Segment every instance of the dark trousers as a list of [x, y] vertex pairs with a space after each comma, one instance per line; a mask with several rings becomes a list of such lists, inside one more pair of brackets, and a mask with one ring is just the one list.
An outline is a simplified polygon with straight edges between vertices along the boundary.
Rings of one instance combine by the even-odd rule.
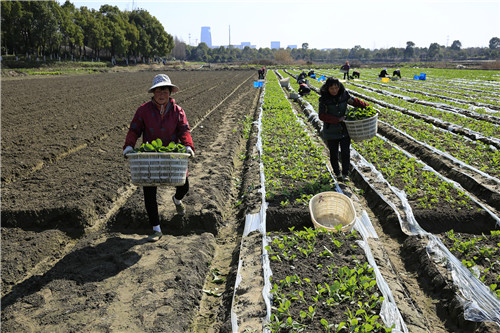
[[344, 73], [344, 79], [346, 79], [346, 77], [348, 81], [349, 79], [349, 71], [348, 71]]
[[334, 172], [336, 176], [340, 175], [341, 171], [339, 167], [339, 145], [340, 147], [340, 153], [342, 168], [342, 172], [343, 176], [348, 175], [350, 164], [350, 145], [351, 141], [350, 137], [346, 137], [338, 140], [328, 140], [327, 142], [328, 148], [330, 152], [330, 162]]
[[[145, 206], [148, 216], [150, 225], [155, 226], [160, 224], [159, 217], [157, 199], [157, 187], [143, 187], [144, 194]], [[187, 193], [189, 189], [189, 181], [187, 177], [184, 185], [176, 187], [175, 198], [178, 200], [182, 200]]]

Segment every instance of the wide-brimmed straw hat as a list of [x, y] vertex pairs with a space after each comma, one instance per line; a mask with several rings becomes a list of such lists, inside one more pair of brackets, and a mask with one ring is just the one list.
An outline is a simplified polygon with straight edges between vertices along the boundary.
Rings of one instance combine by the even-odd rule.
[[153, 92], [155, 88], [163, 86], [168, 86], [172, 87], [172, 93], [178, 92], [180, 90], [179, 89], [176, 85], [172, 84], [170, 78], [165, 74], [159, 74], [154, 77], [152, 86], [149, 88], [148, 93], [149, 93]]

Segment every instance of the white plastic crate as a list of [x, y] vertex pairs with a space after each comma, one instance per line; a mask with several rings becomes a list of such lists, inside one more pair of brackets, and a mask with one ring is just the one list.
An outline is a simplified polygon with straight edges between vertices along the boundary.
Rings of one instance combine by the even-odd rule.
[[127, 155], [129, 162], [132, 181], [133, 184], [139, 186], [180, 186], [185, 184], [188, 167], [188, 162], [189, 154], [185, 153], [171, 153], [149, 152], [144, 152], [142, 153], [131, 153]]
[[369, 139], [376, 136], [377, 130], [378, 113], [374, 116], [366, 119], [360, 120], [350, 120], [352, 121], [346, 120], [344, 121], [346, 125], [349, 135], [353, 141], [360, 141]]

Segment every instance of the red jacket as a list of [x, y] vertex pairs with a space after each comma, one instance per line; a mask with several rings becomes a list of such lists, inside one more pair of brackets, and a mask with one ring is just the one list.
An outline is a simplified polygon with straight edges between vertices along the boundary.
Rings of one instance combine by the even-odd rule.
[[157, 109], [153, 101], [146, 102], [138, 108], [131, 122], [125, 141], [123, 149], [128, 146], [134, 147], [138, 138], [142, 135], [142, 139], [143, 143], [152, 141], [158, 138], [162, 140], [163, 144], [167, 145], [171, 142], [180, 143], [186, 146], [190, 146], [194, 152], [194, 148], [189, 126], [184, 110], [176, 104], [174, 99], [171, 97], [164, 115], [160, 115], [160, 110]]

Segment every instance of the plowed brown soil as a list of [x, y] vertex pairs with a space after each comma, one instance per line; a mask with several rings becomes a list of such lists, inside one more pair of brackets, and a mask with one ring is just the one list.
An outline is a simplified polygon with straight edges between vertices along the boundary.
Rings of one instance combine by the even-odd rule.
[[[164, 188], [159, 193], [162, 230], [166, 234], [157, 244], [146, 243], [144, 239], [149, 231], [141, 189], [131, 185], [128, 164], [121, 153], [128, 125], [137, 107], [149, 99], [148, 89], [156, 72], [119, 73], [6, 80], [2, 82], [2, 332], [63, 332], [80, 331], [175, 332], [196, 331], [194, 322], [207, 322], [206, 327], [214, 324], [216, 318], [204, 319], [197, 314], [205, 296], [203, 290], [206, 278], [218, 263], [224, 276], [230, 276], [231, 262], [239, 245], [237, 230], [241, 225], [240, 212], [232, 209], [240, 187], [234, 183], [240, 172], [238, 154], [245, 144], [241, 136], [241, 124], [246, 116], [254, 117], [260, 90], [253, 88], [254, 71], [176, 71], [167, 73], [181, 91], [172, 96], [187, 113], [197, 155], [190, 162], [190, 191], [184, 201], [187, 206], [187, 216], [177, 217], [171, 199], [174, 189]], [[216, 299], [210, 307], [221, 307], [218, 325], [229, 325], [228, 297], [212, 298]], [[224, 255], [215, 254], [216, 242], [227, 243]]]
[[[259, 211], [261, 198], [258, 161], [255, 149], [255, 135], [243, 136], [243, 121], [248, 117], [256, 121], [261, 89], [252, 87], [257, 71], [239, 70], [164, 71], [181, 90], [172, 96], [187, 113], [197, 155], [188, 162], [191, 188], [184, 200], [188, 210], [184, 217], [176, 215], [171, 199], [173, 188], [161, 188], [158, 195], [163, 238], [158, 243], [146, 243], [145, 238], [150, 231], [144, 206], [142, 189], [131, 184], [128, 163], [122, 156], [122, 148], [128, 125], [137, 107], [151, 98], [147, 91], [157, 71], [107, 73], [50, 77], [2, 78], [2, 174], [1, 231], [2, 263], [2, 332], [231, 332], [231, 305], [238, 314], [239, 332], [260, 331], [265, 313], [262, 296], [261, 235], [255, 232], [241, 240], [246, 214]], [[362, 183], [354, 173], [352, 184], [341, 187], [355, 202], [357, 209], [367, 211], [380, 237], [371, 244], [375, 258], [392, 290], [400, 312], [411, 332], [494, 332], [486, 328], [463, 320], [460, 304], [444, 304], [456, 298], [453, 287], [425, 256], [424, 243], [406, 237], [399, 228], [394, 212], [366, 187], [356, 188]], [[307, 209], [277, 209], [268, 211], [268, 231], [312, 226]], [[239, 302], [232, 304], [239, 259], [247, 270], [236, 295]], [[215, 277], [224, 277], [223, 283], [216, 283]]]

